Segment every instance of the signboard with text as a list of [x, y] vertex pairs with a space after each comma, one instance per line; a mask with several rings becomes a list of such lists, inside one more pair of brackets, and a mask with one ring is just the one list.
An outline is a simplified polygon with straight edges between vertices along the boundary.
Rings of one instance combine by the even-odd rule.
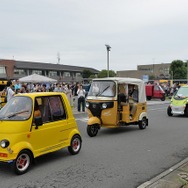
[[148, 82], [149, 80], [149, 76], [147, 75], [143, 75], [143, 80], [144, 82]]

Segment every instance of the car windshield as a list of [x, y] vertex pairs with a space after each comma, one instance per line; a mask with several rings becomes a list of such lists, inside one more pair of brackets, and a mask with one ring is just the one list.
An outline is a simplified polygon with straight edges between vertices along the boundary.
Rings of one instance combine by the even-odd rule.
[[8, 102], [0, 111], [0, 120], [24, 120], [28, 119], [31, 115], [32, 109], [32, 100], [28, 97], [21, 96], [17, 96], [15, 97], [14, 97], [9, 101]]
[[188, 96], [188, 87], [180, 87], [178, 91], [176, 93], [174, 97], [175, 98], [187, 98]]
[[88, 95], [89, 96], [95, 96], [110, 97], [114, 97], [116, 93], [115, 84], [115, 82], [113, 81], [93, 81], [90, 88]]

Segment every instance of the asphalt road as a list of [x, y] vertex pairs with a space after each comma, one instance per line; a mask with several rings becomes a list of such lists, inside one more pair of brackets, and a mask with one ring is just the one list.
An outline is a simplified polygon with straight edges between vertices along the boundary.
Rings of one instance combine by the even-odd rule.
[[163, 105], [154, 105], [148, 106], [149, 121], [149, 125], [145, 130], [141, 130], [136, 126], [131, 126], [119, 129], [101, 129], [96, 137], [92, 138], [89, 137], [86, 132], [86, 125], [87, 117], [83, 114], [76, 117], [83, 141], [81, 152], [77, 155], [71, 156], [66, 149], [40, 157], [37, 160], [35, 165], [31, 168], [29, 172], [21, 176], [18, 176], [12, 173], [8, 165], [0, 164], [0, 187], [5, 188], [65, 188], [63, 187], [72, 188], [134, 188], [164, 171], [188, 156], [187, 136], [188, 128], [187, 117], [168, 117], [166, 113], [167, 104]]

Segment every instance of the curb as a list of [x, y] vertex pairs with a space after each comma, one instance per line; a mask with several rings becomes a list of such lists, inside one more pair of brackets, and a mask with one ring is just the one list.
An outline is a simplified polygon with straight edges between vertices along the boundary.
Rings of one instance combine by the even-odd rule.
[[186, 163], [188, 163], [188, 156], [187, 158], [181, 161], [173, 166], [169, 169], [163, 172], [150, 180], [145, 182], [136, 188], [145, 188], [149, 187], [148, 188], [152, 186], [152, 184], [156, 183], [158, 181], [164, 177], [169, 175], [169, 174], [173, 172], [180, 167]]

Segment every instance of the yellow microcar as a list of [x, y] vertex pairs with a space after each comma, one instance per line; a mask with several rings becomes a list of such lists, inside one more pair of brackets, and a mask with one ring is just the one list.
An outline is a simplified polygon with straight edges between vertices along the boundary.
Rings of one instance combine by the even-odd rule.
[[6, 162], [11, 164], [16, 174], [20, 175], [25, 173], [29, 168], [33, 160], [37, 157], [63, 148], [68, 147], [68, 151], [73, 155], [79, 153], [82, 144], [82, 140], [74, 117], [68, 100], [65, 94], [61, 93], [51, 92], [43, 92], [39, 93], [35, 93], [19, 94], [14, 96], [0, 111], [0, 162]]

